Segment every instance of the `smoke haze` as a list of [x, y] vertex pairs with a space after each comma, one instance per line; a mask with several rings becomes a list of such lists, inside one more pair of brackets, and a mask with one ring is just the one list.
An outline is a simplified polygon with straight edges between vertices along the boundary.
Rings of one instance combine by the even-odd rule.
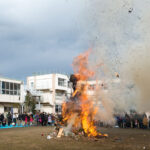
[[[93, 0], [88, 2], [86, 20], [87, 32], [89, 36], [89, 43], [93, 50], [90, 57], [90, 61], [89, 66], [92, 67], [96, 64], [104, 63], [104, 64], [100, 69], [96, 70], [96, 77], [103, 81], [107, 83], [108, 92], [106, 93], [100, 91], [96, 99], [100, 99], [104, 107], [105, 111], [100, 110], [100, 117], [104, 120], [108, 120], [113, 117], [114, 110], [121, 112], [127, 112], [131, 109], [135, 109], [139, 112], [144, 112], [149, 111], [150, 105], [150, 99], [149, 101], [150, 93], [150, 69], [150, 49], [149, 51], [150, 43], [149, 45], [150, 34], [149, 30], [150, 24], [150, 1], [146, 0], [105, 0]], [[120, 78], [115, 80], [114, 81], [116, 71], [119, 74]]]

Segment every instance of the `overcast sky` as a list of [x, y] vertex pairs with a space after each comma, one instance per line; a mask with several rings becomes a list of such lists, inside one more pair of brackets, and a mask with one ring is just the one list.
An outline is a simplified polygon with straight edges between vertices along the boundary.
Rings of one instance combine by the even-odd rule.
[[137, 44], [142, 46], [149, 42], [150, 35], [149, 30], [149, 16], [150, 0], [81, 0], [0, 0], [0, 75], [13, 78], [25, 80], [27, 76], [31, 75], [35, 72], [39, 73], [58, 72], [72, 73], [72, 64], [73, 58], [89, 48], [94, 47], [96, 48], [95, 54], [98, 59], [104, 58], [99, 55], [105, 51], [107, 58], [105, 63], [109, 60], [111, 63], [111, 68], [113, 68], [111, 59], [115, 60], [114, 67], [122, 60], [128, 61], [126, 57], [124, 57], [126, 53], [130, 52], [131, 47], [136, 47]]
[[84, 15], [82, 15], [85, 8], [85, 5], [79, 0], [19, 0], [0, 0], [0, 75], [12, 78], [23, 79], [35, 72], [39, 72], [44, 73], [52, 71], [72, 73], [72, 69], [71, 65], [73, 58], [83, 51], [88, 48], [84, 34], [84, 30], [83, 23]]

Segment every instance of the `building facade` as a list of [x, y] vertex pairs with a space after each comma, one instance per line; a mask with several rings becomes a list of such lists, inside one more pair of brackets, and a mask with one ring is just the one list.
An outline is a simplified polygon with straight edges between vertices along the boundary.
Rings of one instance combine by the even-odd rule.
[[77, 85], [79, 87], [83, 86], [81, 85], [86, 85], [86, 91], [89, 98], [90, 99], [94, 102], [92, 103], [98, 107], [103, 108], [102, 101], [102, 97], [106, 96], [105, 97], [105, 99], [107, 94], [107, 96], [109, 95], [109, 91], [114, 92], [116, 92], [112, 90], [115, 90], [119, 88], [120, 88], [120, 86], [121, 80], [118, 78], [114, 78], [116, 79], [104, 80], [106, 81], [99, 80], [83, 81], [79, 81]]
[[7, 114], [8, 112], [15, 113], [19, 113], [21, 110], [21, 105], [23, 104], [24, 100], [24, 89], [23, 82], [21, 81], [11, 79], [0, 77], [0, 113], [2, 113]]
[[54, 113], [61, 113], [61, 108], [62, 104], [66, 99], [70, 97], [71, 93], [71, 88], [69, 84], [69, 78], [67, 75], [59, 74], [47, 74], [45, 75], [36, 75], [28, 77], [27, 78], [27, 90], [29, 90], [33, 96], [35, 96], [37, 99], [36, 111], [37, 110], [41, 111], [39, 112]]

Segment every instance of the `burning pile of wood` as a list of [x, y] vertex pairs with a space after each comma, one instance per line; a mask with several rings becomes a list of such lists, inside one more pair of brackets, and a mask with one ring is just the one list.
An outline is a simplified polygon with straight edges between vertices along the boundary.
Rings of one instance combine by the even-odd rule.
[[98, 109], [99, 108], [95, 107], [93, 103], [94, 103], [93, 99], [89, 98], [88, 94], [87, 93], [88, 86], [88, 82], [87, 82], [90, 78], [94, 76], [94, 72], [88, 68], [88, 57], [90, 53], [90, 51], [88, 51], [85, 53], [80, 55], [76, 58], [75, 59], [73, 63], [74, 69], [75, 74], [71, 76], [70, 81], [72, 82], [74, 91], [70, 100], [70, 101], [64, 103], [63, 106], [62, 110], [63, 122], [65, 127], [59, 129], [58, 135], [57, 136], [58, 138], [62, 136], [64, 133], [64, 135], [68, 135], [68, 133], [72, 134], [76, 134], [84, 135], [84, 136], [97, 138], [104, 137], [108, 137], [108, 135], [106, 134], [102, 134], [98, 132], [95, 125], [94, 124], [94, 118], [97, 113]]
[[[61, 138], [63, 136], [83, 136], [88, 137], [87, 133], [86, 135], [85, 132], [82, 130], [75, 130], [71, 132], [69, 133], [71, 134], [65, 134], [65, 131], [63, 127], [61, 127], [61, 129], [60, 127], [57, 135], [57, 138]], [[102, 135], [98, 135], [93, 138], [103, 138], [103, 137], [107, 138], [108, 136], [108, 134], [100, 134]]]

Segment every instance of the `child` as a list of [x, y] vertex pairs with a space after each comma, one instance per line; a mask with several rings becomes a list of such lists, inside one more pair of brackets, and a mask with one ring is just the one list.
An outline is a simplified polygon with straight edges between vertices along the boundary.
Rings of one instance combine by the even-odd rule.
[[39, 118], [39, 122], [41, 125], [42, 121], [41, 117], [39, 117]]
[[27, 125], [28, 119], [26, 114], [25, 119], [25, 127]]
[[30, 125], [32, 125], [33, 119], [31, 114], [30, 119]]

